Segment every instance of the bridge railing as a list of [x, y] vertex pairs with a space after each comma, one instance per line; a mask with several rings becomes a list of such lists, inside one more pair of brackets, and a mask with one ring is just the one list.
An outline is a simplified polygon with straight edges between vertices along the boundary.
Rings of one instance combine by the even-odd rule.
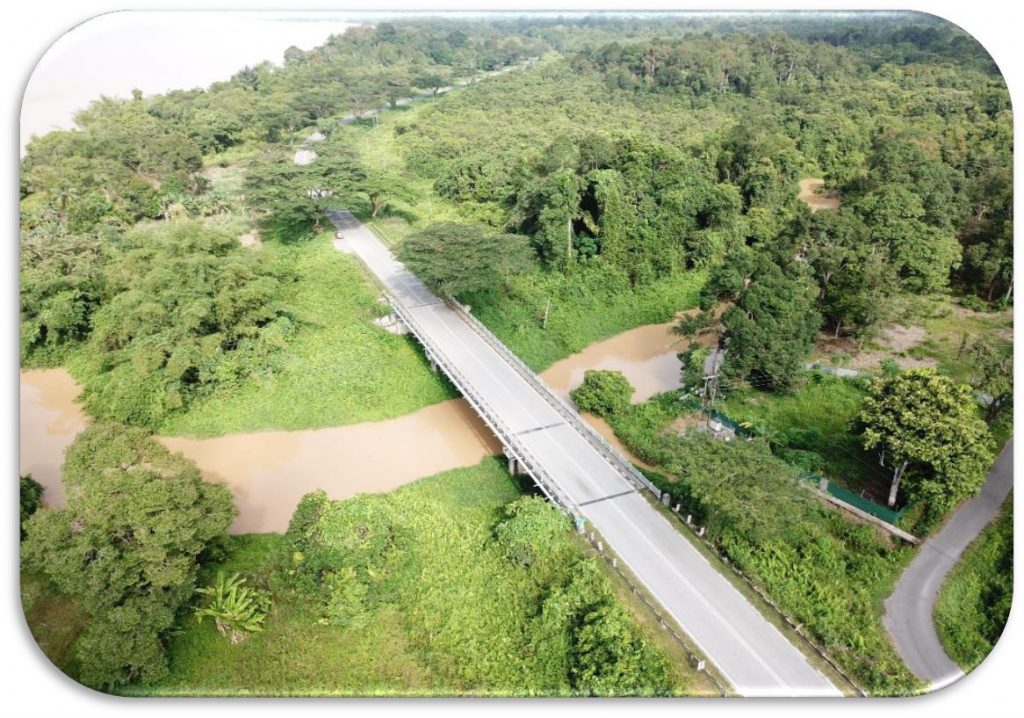
[[436, 345], [412, 314], [399, 301], [384, 289], [383, 296], [396, 315], [420, 341], [431, 361], [441, 368], [501, 442], [508, 457], [515, 460], [530, 475], [547, 498], [578, 520], [583, 517], [574, 503], [559, 489], [557, 484], [536, 458], [518, 439], [513, 431], [501, 420], [500, 415], [479, 392], [474, 389], [472, 384]]
[[607, 460], [614, 466], [630, 481], [639, 488], [648, 490], [660, 499], [663, 493], [611, 444], [579, 416], [578, 412], [541, 380], [536, 373], [470, 312], [456, 302], [448, 302], [452, 309], [478, 333], [488, 344], [502, 355], [524, 379], [528, 381], [564, 419], [572, 425]]
[[353, 255], [364, 267], [369, 275], [378, 285], [384, 299], [395, 314], [419, 340], [429, 359], [441, 369], [484, 421], [502, 444], [507, 457], [514, 460], [529, 474], [546, 497], [575, 519], [582, 520], [582, 515], [577, 506], [558, 488], [557, 484], [530, 451], [518, 441], [514, 433], [501, 419], [499, 414], [462, 374], [437, 346], [416, 319], [387, 289], [379, 279], [358, 255]]

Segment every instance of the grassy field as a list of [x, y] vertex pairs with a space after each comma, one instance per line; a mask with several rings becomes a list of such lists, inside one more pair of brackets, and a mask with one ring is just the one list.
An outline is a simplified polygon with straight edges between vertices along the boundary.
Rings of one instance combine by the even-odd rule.
[[20, 594], [25, 618], [33, 637], [45, 655], [56, 667], [69, 676], [76, 676], [78, 669], [78, 662], [73, 650], [75, 642], [83, 629], [88, 617], [76, 604], [74, 600], [58, 594], [52, 583], [43, 575], [22, 570], [20, 576]]
[[[542, 670], [530, 668], [537, 656], [550, 654], [529, 643], [529, 627], [544, 593], [537, 571], [512, 564], [495, 541], [495, 525], [503, 519], [506, 506], [522, 496], [521, 487], [496, 459], [488, 459], [475, 467], [443, 473], [387, 494], [332, 503], [329, 511], [359, 509], [353, 502], [384, 511], [401, 526], [407, 551], [385, 597], [345, 625], [325, 619], [322, 608], [291, 586], [277, 572], [288, 555], [286, 537], [275, 535], [232, 536], [225, 561], [205, 568], [199, 583], [210, 582], [218, 570], [243, 573], [251, 583], [271, 589], [274, 604], [264, 631], [235, 646], [220, 636], [212, 625], [184, 618], [168, 649], [171, 674], [155, 685], [129, 687], [122, 692], [132, 695], [519, 695], [551, 693], [535, 683]], [[629, 614], [629, 624], [657, 665], [671, 655], [668, 677], [672, 693], [712, 693], [712, 688], [665, 644], [666, 637], [649, 618]], [[547, 547], [586, 562], [584, 548], [567, 523]], [[621, 595], [628, 593], [599, 571], [597, 585]], [[640, 612], [639, 604], [616, 603]]]
[[267, 243], [260, 251], [271, 254], [275, 264], [293, 276], [283, 299], [300, 320], [298, 329], [290, 341], [281, 366], [257, 379], [252, 379], [198, 401], [184, 414], [171, 418], [159, 431], [166, 435], [216, 436], [223, 433], [274, 428], [295, 429], [334, 426], [398, 416], [454, 396], [454, 390], [438, 375], [432, 373], [418, 346], [410, 338], [392, 335], [372, 324], [372, 319], [385, 313], [372, 284], [353, 259], [334, 250], [329, 232], [312, 241], [289, 246]]
[[934, 614], [935, 625], [946, 651], [954, 661], [966, 671], [972, 670], [986, 658], [999, 638], [1007, 621], [1013, 590], [1013, 497], [1012, 492], [1005, 501], [998, 517], [968, 548], [950, 574], [940, 593]]
[[893, 360], [905, 368], [917, 366], [931, 366], [960, 382], [969, 383], [974, 375], [968, 352], [961, 351], [962, 347], [968, 346], [980, 337], [993, 338], [1008, 357], [1013, 354], [1013, 309], [985, 312], [967, 309], [946, 296], [926, 296], [902, 296], [896, 300], [891, 324], [883, 329], [882, 335], [857, 350], [857, 343], [844, 337], [837, 341], [823, 334], [811, 360], [815, 362], [853, 368], [877, 373], [883, 360]]

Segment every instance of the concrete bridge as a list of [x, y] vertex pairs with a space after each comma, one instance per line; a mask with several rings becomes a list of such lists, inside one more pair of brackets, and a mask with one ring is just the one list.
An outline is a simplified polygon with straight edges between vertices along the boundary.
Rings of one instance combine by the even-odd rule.
[[842, 694], [640, 493], [661, 494], [635, 468], [604, 441], [501, 342], [463, 308], [444, 302], [393, 256], [386, 246], [346, 210], [333, 210], [327, 213], [338, 231], [335, 247], [356, 256], [380, 284], [395, 314], [420, 341], [430, 361], [444, 372], [501, 441], [512, 468], [529, 474], [549, 500], [592, 525], [637, 580], [698, 647], [736, 693], [746, 696], [838, 696]]

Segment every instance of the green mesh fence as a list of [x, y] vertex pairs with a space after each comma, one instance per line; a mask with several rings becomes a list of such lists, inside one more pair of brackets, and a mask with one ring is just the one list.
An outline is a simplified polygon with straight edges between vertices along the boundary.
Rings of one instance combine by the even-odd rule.
[[896, 524], [903, 514], [905, 509], [898, 511], [882, 506], [840, 486], [834, 484], [830, 482], [827, 488], [827, 492], [839, 499], [891, 524]]
[[737, 436], [745, 437], [752, 436], [751, 432], [729, 417], [714, 410], [710, 410], [710, 415], [713, 420], [717, 421], [735, 432]]
[[[891, 524], [896, 524], [907, 508], [898, 511], [880, 505], [854, 492], [837, 485], [829, 481], [826, 491], [833, 496], [867, 513]], [[715, 410], [710, 410], [711, 418], [732, 429], [738, 436], [746, 438], [754, 434], [729, 417]], [[801, 478], [819, 484], [823, 477], [816, 474], [806, 474]]]

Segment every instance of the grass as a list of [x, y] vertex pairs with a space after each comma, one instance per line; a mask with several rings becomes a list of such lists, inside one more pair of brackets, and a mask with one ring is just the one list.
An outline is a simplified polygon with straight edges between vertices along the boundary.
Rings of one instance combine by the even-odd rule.
[[696, 306], [699, 292], [707, 277], [701, 272], [682, 272], [634, 289], [624, 285], [620, 278], [596, 265], [589, 267], [581, 267], [568, 276], [552, 272], [537, 272], [512, 278], [507, 294], [494, 292], [467, 298], [475, 315], [535, 371], [540, 371], [560, 359], [580, 351], [590, 344], [638, 326], [669, 321], [679, 312]]
[[170, 418], [159, 430], [164, 435], [216, 436], [224, 433], [268, 429], [296, 429], [326, 427], [396, 417], [454, 396], [454, 390], [438, 375], [432, 373], [418, 346], [411, 338], [392, 335], [372, 324], [373, 319], [385, 313], [368, 278], [352, 258], [334, 250], [327, 232], [308, 242], [289, 246], [266, 242], [260, 251], [269, 254], [276, 265], [295, 277], [282, 300], [300, 317], [299, 326], [283, 353], [282, 365], [274, 371], [217, 392], [194, 403], [186, 413]]
[[[895, 301], [893, 322], [904, 327], [921, 327], [924, 331], [924, 337], [918, 344], [901, 349], [895, 349], [881, 339], [869, 342], [863, 348], [863, 353], [870, 353], [876, 361], [862, 367], [868, 372], [878, 372], [881, 361], [887, 358], [899, 361], [906, 359], [924, 361], [935, 365], [940, 372], [960, 382], [969, 383], [974, 373], [968, 354], [960, 351], [966, 335], [968, 346], [980, 337], [996, 338], [1008, 357], [1012, 354], [1013, 336], [1013, 308], [998, 311], [986, 312], [971, 311], [958, 304], [949, 296], [923, 296], [903, 295]], [[828, 342], [820, 343], [813, 360], [828, 364], [848, 366], [855, 355], [855, 341], [841, 342], [846, 351], [832, 353], [833, 346]]]
[[851, 428], [861, 409], [865, 391], [857, 382], [825, 375], [812, 374], [790, 394], [780, 394], [749, 389], [730, 393], [721, 404], [721, 411], [738, 422], [751, 424], [754, 429], [786, 447], [819, 454], [824, 462], [822, 473], [849, 489], [864, 493], [876, 500], [885, 500], [890, 476], [878, 463], [874, 455], [864, 450]]
[[[230, 537], [226, 559], [204, 569], [199, 583], [210, 582], [218, 570], [243, 573], [252, 584], [270, 588], [274, 602], [263, 632], [233, 646], [208, 622], [200, 624], [187, 615], [168, 645], [170, 676], [153, 685], [126, 687], [121, 693], [139, 695], [528, 695], [536, 672], [530, 671], [531, 651], [522, 649], [538, 590], [535, 573], [512, 564], [495, 544], [492, 527], [504, 516], [504, 507], [522, 495], [522, 488], [497, 459], [487, 459], [475, 467], [447, 472], [411, 484], [387, 495], [357, 497], [346, 502], [332, 502], [324, 516], [356, 501], [382, 509], [399, 525], [409, 541], [388, 598], [372, 606], [366, 614], [344, 626], [324, 621], [319, 608], [276, 576], [288, 539], [273, 534]], [[711, 693], [711, 688], [686, 662], [674, 661], [670, 675], [675, 693]], [[557, 549], [582, 557], [584, 549], [566, 522], [564, 532], [552, 539]], [[651, 623], [638, 615], [630, 624], [661, 655], [661, 644]], [[619, 595], [629, 591], [605, 574], [599, 578]], [[327, 517], [322, 526], [334, 525]]]
[[[429, 671], [407, 647], [400, 632], [391, 630], [398, 617], [384, 610], [372, 624], [358, 630], [320, 624], [314, 607], [300, 597], [278, 590], [273, 593], [273, 607], [264, 632], [252, 635], [245, 642], [231, 646], [208, 621], [200, 625], [190, 615], [183, 618], [179, 632], [168, 644], [170, 676], [153, 686], [129, 686], [122, 693], [137, 695], [386, 695], [403, 688], [412, 694], [428, 692], [432, 682]], [[226, 573], [241, 572], [254, 585], [270, 586], [278, 557], [286, 544], [282, 535], [262, 534], [231, 537], [226, 561], [205, 571], [200, 583], [211, 582], [218, 568]]]
[[950, 574], [941, 590], [933, 615], [938, 634], [947, 653], [965, 671], [972, 671], [986, 658], [999, 638], [1007, 621], [1013, 590], [1013, 497], [1012, 492], [1004, 502], [999, 515], [968, 548]]
[[71, 598], [59, 594], [51, 582], [43, 575], [22, 569], [20, 577], [20, 593], [25, 618], [34, 639], [47, 658], [61, 671], [72, 677], [78, 673], [78, 662], [73, 650], [75, 642], [89, 618]]
[[965, 310], [946, 299], [934, 305], [930, 311], [921, 310], [921, 323], [926, 331], [926, 337], [920, 345], [909, 350], [908, 354], [916, 358], [930, 358], [937, 362], [939, 370], [960, 382], [969, 383], [974, 372], [965, 355], [958, 358], [964, 334], [968, 335], [970, 343], [980, 337], [990, 337], [1002, 341], [1006, 355], [1012, 354], [1013, 327], [1013, 309], [996, 312], [976, 312]]

